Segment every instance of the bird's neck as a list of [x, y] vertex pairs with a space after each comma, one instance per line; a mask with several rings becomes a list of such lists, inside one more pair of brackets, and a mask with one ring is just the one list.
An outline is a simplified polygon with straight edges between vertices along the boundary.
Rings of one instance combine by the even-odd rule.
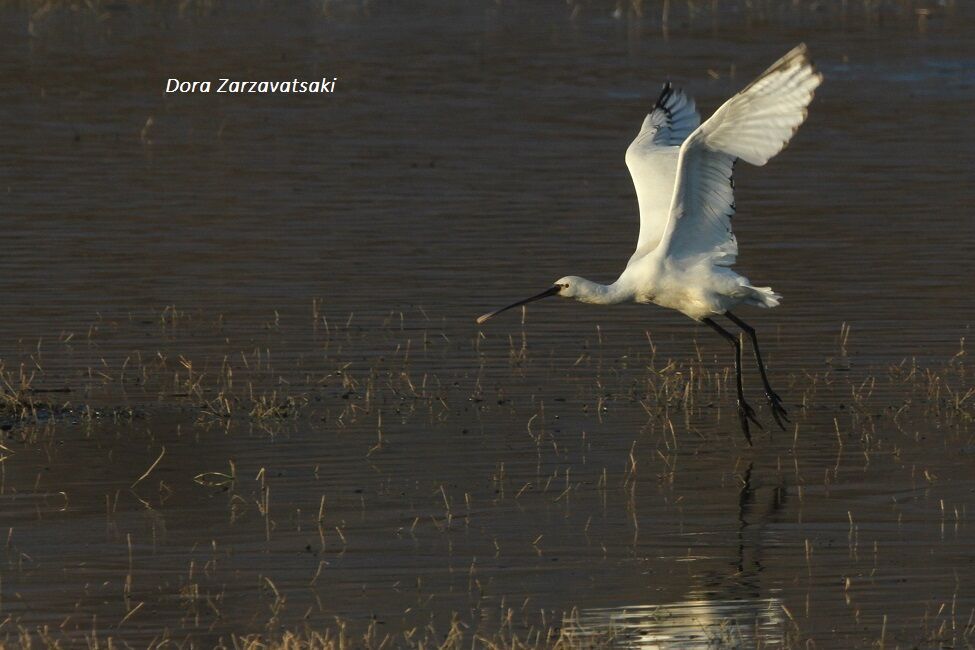
[[615, 304], [628, 301], [632, 299], [632, 292], [622, 283], [618, 281], [610, 285], [604, 285], [581, 278], [574, 298], [580, 302], [596, 304]]

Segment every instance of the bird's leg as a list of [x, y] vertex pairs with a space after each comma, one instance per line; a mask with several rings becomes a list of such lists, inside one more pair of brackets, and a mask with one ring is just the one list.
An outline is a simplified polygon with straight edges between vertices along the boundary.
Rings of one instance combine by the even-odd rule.
[[725, 313], [725, 316], [739, 327], [750, 337], [755, 357], [763, 383], [766, 396], [770, 406], [774, 419], [781, 429], [786, 430], [783, 421], [789, 422], [787, 411], [784, 407], [780, 398], [771, 387], [767, 375], [764, 363], [761, 354], [758, 340], [756, 332], [752, 327], [734, 315], [730, 311]]
[[733, 346], [735, 353], [736, 387], [737, 391], [737, 406], [740, 425], [748, 443], [752, 445], [749, 427], [749, 420], [761, 429], [761, 424], [757, 421], [754, 411], [747, 403], [744, 398], [742, 382], [741, 359], [741, 345], [737, 338], [709, 318], [705, 318], [701, 321], [713, 329]]

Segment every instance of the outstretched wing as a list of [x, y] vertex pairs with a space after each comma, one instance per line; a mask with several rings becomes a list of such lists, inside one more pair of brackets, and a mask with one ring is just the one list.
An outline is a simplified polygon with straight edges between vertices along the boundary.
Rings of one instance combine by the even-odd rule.
[[763, 165], [784, 148], [807, 115], [807, 108], [822, 78], [809, 61], [806, 46], [801, 44], [779, 60], [748, 86], [721, 106], [708, 120], [689, 135], [680, 149], [677, 165], [677, 175], [666, 228], [661, 241], [662, 252], [673, 258], [709, 257], [713, 263], [728, 266], [734, 263], [738, 250], [737, 243], [731, 228], [731, 217], [735, 211], [732, 172], [738, 158], [755, 165]]
[[695, 108], [694, 101], [680, 90], [666, 83], [650, 114], [646, 116], [639, 133], [627, 149], [625, 160], [633, 181], [639, 203], [641, 222], [637, 250], [654, 247], [659, 242], [667, 222], [675, 175], [678, 148], [688, 135], [700, 125], [700, 117]]

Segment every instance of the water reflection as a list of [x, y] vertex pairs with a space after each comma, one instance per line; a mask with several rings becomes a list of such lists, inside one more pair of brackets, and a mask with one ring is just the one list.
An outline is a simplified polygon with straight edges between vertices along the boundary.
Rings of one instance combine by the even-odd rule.
[[737, 557], [733, 570], [727, 574], [708, 573], [697, 576], [697, 585], [683, 601], [659, 605], [638, 605], [583, 610], [565, 623], [567, 634], [583, 645], [609, 643], [614, 647], [647, 649], [662, 648], [692, 648], [778, 646], [784, 643], [786, 617], [782, 602], [777, 597], [763, 593], [760, 577], [762, 570], [762, 530], [776, 519], [787, 500], [787, 492], [782, 482], [773, 487], [760, 513], [755, 512], [759, 496], [753, 482], [754, 463], [750, 463], [742, 476], [738, 502]]
[[678, 603], [656, 606], [639, 606], [599, 610], [589, 610], [581, 614], [578, 620], [578, 635], [573, 631], [573, 637], [585, 644], [588, 639], [591, 643], [611, 642], [614, 647], [647, 649], [668, 648], [732, 647], [782, 644], [784, 616], [779, 599], [772, 598], [764, 600], [711, 600], [693, 599]]

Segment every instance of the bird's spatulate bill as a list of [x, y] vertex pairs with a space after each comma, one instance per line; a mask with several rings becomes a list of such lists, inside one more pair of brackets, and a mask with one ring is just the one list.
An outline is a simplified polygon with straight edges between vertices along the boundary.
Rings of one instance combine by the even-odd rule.
[[516, 302], [507, 306], [485, 314], [477, 318], [477, 324], [482, 324], [491, 318], [505, 311], [549, 296], [557, 295], [561, 288], [557, 286], [553, 286], [539, 294]]

